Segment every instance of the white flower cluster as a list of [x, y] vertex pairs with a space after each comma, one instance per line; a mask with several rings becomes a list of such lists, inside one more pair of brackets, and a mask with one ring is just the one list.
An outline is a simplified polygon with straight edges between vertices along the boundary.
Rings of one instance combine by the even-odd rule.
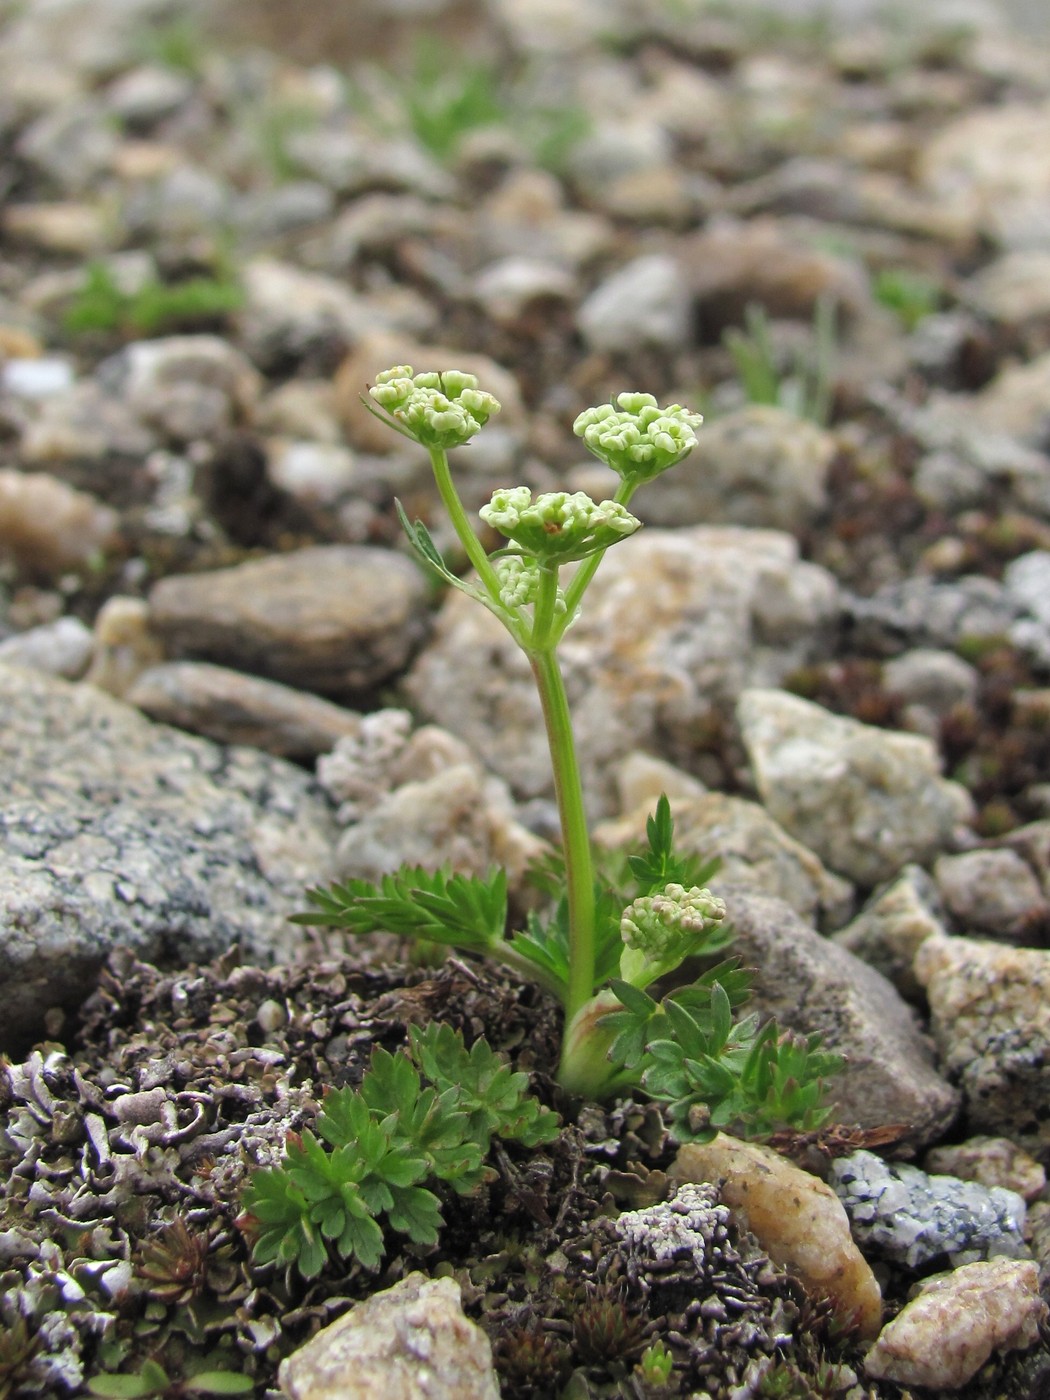
[[451, 370], [413, 374], [412, 366], [396, 366], [377, 375], [375, 384], [369, 389], [370, 397], [410, 436], [428, 448], [450, 449], [468, 442], [501, 407], [494, 396], [478, 388], [477, 378], [463, 371]]
[[[500, 586], [500, 602], [509, 609], [517, 609], [535, 603], [540, 577], [540, 565], [535, 559], [514, 555], [493, 560], [493, 566]], [[563, 590], [558, 588], [555, 606], [555, 614], [564, 614], [566, 607]]]
[[726, 911], [725, 902], [705, 888], [693, 887], [687, 891], [681, 884], [670, 883], [661, 894], [637, 898], [624, 911], [621, 918], [621, 935], [627, 947], [636, 949], [650, 958], [659, 958], [672, 949], [680, 934], [701, 934], [712, 924], [724, 919]]
[[676, 404], [661, 408], [653, 395], [645, 393], [620, 393], [613, 402], [587, 409], [579, 415], [573, 426], [574, 432], [584, 440], [589, 450], [627, 480], [641, 482], [648, 480], [680, 462], [696, 444], [695, 430], [703, 423], [703, 417]]
[[596, 503], [584, 493], [553, 492], [541, 494], [533, 502], [531, 490], [525, 486], [496, 491], [479, 513], [482, 519], [536, 559], [561, 562], [582, 558], [635, 532], [642, 523], [617, 502], [607, 500]]

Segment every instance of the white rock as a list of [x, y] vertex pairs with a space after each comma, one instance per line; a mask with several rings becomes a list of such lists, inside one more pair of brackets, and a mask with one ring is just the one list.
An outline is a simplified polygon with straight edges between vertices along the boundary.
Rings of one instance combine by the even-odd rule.
[[607, 352], [637, 349], [645, 344], [680, 349], [687, 339], [689, 328], [689, 305], [682, 293], [682, 272], [675, 258], [662, 254], [646, 254], [635, 259], [611, 275], [592, 292], [579, 309], [577, 320], [581, 332], [591, 348]]

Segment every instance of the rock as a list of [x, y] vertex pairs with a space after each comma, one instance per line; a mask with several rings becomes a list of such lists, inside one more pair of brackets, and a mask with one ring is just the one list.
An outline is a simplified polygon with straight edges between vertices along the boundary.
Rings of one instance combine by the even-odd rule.
[[[339, 805], [338, 819], [344, 824], [356, 822], [398, 783], [394, 770], [404, 755], [412, 729], [412, 716], [406, 709], [384, 708], [359, 717], [357, 734], [339, 739], [330, 753], [320, 758], [317, 767], [318, 782], [333, 802]], [[450, 762], [463, 762], [470, 752], [450, 735], [449, 739], [454, 747]], [[408, 781], [410, 774], [401, 763], [401, 781]], [[435, 769], [416, 773], [415, 777], [432, 776]]]
[[615, 773], [619, 804], [622, 814], [628, 814], [646, 804], [653, 811], [661, 794], [667, 794], [674, 813], [680, 804], [703, 796], [706, 790], [699, 780], [673, 765], [640, 750], [633, 750], [622, 760]]
[[206, 573], [170, 576], [154, 586], [149, 599], [151, 624], [172, 656], [217, 661], [300, 688], [335, 696], [365, 692], [402, 670], [426, 632], [426, 582], [418, 568], [406, 558], [383, 548], [322, 545]]
[[830, 868], [862, 885], [872, 886], [895, 875], [906, 863], [928, 861], [951, 843], [956, 827], [970, 815], [971, 803], [965, 789], [940, 777], [937, 747], [925, 737], [879, 729], [832, 713], [784, 691], [754, 689], [743, 692], [736, 712], [762, 801], [771, 814], [788, 832], [816, 852]]
[[1038, 1155], [1050, 1146], [1050, 1120], [1045, 1111], [1050, 1098], [1050, 952], [954, 937], [930, 938], [918, 949], [914, 970], [929, 999], [931, 1024], [944, 1072], [958, 1082], [963, 1093], [965, 1117], [970, 1130], [1005, 1135]]
[[18, 155], [59, 188], [74, 195], [92, 190], [110, 164], [119, 139], [103, 103], [91, 98], [63, 105], [39, 116], [24, 128], [17, 142]]
[[92, 495], [74, 488], [46, 473], [0, 469], [0, 553], [13, 558], [17, 565], [37, 577], [52, 578], [66, 570], [77, 570], [90, 566], [116, 547], [119, 540], [119, 518], [116, 512]]
[[124, 73], [110, 84], [105, 93], [107, 102], [113, 112], [121, 121], [134, 128], [147, 128], [175, 112], [193, 93], [194, 83], [190, 75], [159, 64], [143, 64]]
[[325, 507], [334, 505], [358, 485], [359, 471], [354, 454], [347, 448], [333, 443], [280, 440], [270, 442], [267, 457], [267, 472], [272, 483], [305, 507]]
[[1013, 850], [1000, 848], [969, 851], [958, 855], [939, 857], [933, 871], [942, 899], [965, 934], [1025, 942], [1025, 930], [1050, 917], [1050, 907], [1030, 866]]
[[336, 399], [332, 383], [326, 379], [300, 379], [286, 382], [265, 396], [255, 412], [255, 423], [259, 431], [298, 443], [322, 444], [331, 447], [341, 447], [342, 434], [336, 411]]
[[940, 1175], [932, 1176], [908, 1163], [889, 1163], [869, 1151], [858, 1151], [834, 1161], [829, 1168], [829, 1183], [845, 1207], [855, 1240], [901, 1266], [917, 1271], [945, 1258], [954, 1266], [994, 1257], [1022, 1258], [1028, 1255], [1024, 1241], [1025, 1202], [1016, 1192]]
[[[176, 437], [207, 436], [227, 421], [243, 421], [250, 413], [260, 395], [261, 379], [246, 356], [221, 337], [201, 334], [176, 336], [134, 342], [99, 365], [95, 376], [102, 389], [125, 400], [141, 421], [167, 429], [174, 419]], [[199, 421], [187, 430], [187, 419], [192, 425], [195, 410]]]
[[91, 659], [93, 644], [92, 634], [79, 619], [71, 616], [64, 616], [50, 623], [43, 624], [0, 641], [0, 664], [23, 667], [72, 680], [81, 676], [87, 669]]
[[984, 316], [1014, 331], [1020, 331], [1039, 325], [1050, 324], [1050, 251], [1043, 249], [1031, 249], [1006, 254], [987, 265], [962, 284], [961, 293], [970, 306]]
[[727, 913], [735, 934], [731, 952], [758, 972], [753, 981], [751, 1009], [800, 1034], [821, 1033], [826, 1047], [845, 1056], [845, 1067], [828, 1082], [828, 1098], [837, 1121], [869, 1128], [898, 1124], [910, 1144], [925, 1145], [939, 1140], [957, 1115], [959, 1093], [936, 1071], [927, 1037], [921, 1033], [915, 1013], [882, 975], [805, 924], [782, 900], [737, 891], [733, 895]]
[[472, 293], [486, 316], [498, 323], [513, 326], [531, 313], [573, 302], [576, 294], [576, 282], [568, 270], [558, 263], [524, 256], [511, 256], [489, 264], [480, 270], [474, 280]]
[[86, 682], [122, 699], [141, 672], [163, 660], [163, 650], [159, 640], [150, 627], [149, 605], [143, 599], [114, 595], [107, 599], [96, 616], [94, 627], [94, 653]]
[[[334, 214], [336, 202], [331, 190], [319, 181], [304, 179], [289, 180], [275, 188], [249, 191], [241, 195], [234, 211], [239, 233], [252, 245], [270, 243], [323, 225]], [[333, 289], [350, 296], [346, 289], [337, 286]]]
[[1014, 559], [1004, 570], [1003, 581], [1009, 599], [1015, 602], [1045, 628], [1050, 629], [1050, 550], [1033, 550]]
[[[704, 720], [730, 704], [746, 683], [771, 684], [828, 646], [837, 614], [837, 588], [828, 572], [799, 560], [796, 541], [778, 532], [696, 527], [673, 531], [646, 530], [618, 544], [606, 557], [560, 650], [578, 741], [585, 788], [595, 817], [616, 810], [611, 772], [624, 753], [640, 746], [689, 768], [695, 762]], [[523, 798], [545, 795], [550, 789], [549, 760], [530, 669], [523, 655], [496, 619], [458, 591], [443, 603], [435, 637], [407, 677], [405, 692], [422, 714], [447, 725]]]
[[842, 1206], [826, 1183], [796, 1167], [770, 1148], [740, 1141], [720, 1132], [709, 1144], [687, 1144], [680, 1149], [669, 1174], [680, 1182], [720, 1182], [720, 1197], [747, 1230], [751, 1231], [772, 1260], [796, 1275], [815, 1298], [829, 1298], [839, 1323], [856, 1326], [862, 1338], [875, 1336], [881, 1323], [881, 1296], [877, 1281], [850, 1236], [849, 1224]]
[[632, 509], [647, 524], [672, 527], [701, 523], [711, 525], [720, 523], [781, 530], [798, 536], [813, 525], [827, 504], [826, 479], [837, 446], [832, 434], [784, 410], [767, 405], [750, 405], [725, 414], [704, 426], [685, 471], [668, 471], [648, 486]]
[[908, 1001], [919, 1002], [922, 998], [922, 990], [913, 972], [913, 962], [918, 949], [927, 938], [945, 935], [947, 930], [943, 921], [943, 911], [937, 888], [930, 876], [918, 865], [908, 865], [888, 886], [875, 892], [870, 901], [853, 921], [833, 935], [834, 941], [883, 974]]
[[976, 1375], [992, 1353], [1031, 1347], [1038, 1341], [1040, 1327], [1047, 1317], [1047, 1307], [1038, 1294], [1038, 1267], [1031, 1261], [999, 1259], [968, 1264], [956, 1270], [923, 1281], [917, 1294], [884, 1329], [865, 1358], [864, 1369], [871, 1378], [890, 1380], [904, 1386], [922, 1385], [936, 1392], [959, 1389]]
[[0, 390], [25, 399], [41, 399], [68, 390], [75, 381], [74, 367], [67, 360], [54, 356], [3, 360], [0, 347]]
[[315, 696], [219, 666], [194, 662], [177, 662], [154, 666], [140, 673], [123, 697], [153, 719], [223, 743], [246, 744], [279, 756], [304, 762], [329, 751], [342, 736], [357, 734], [360, 716]]
[[945, 203], [959, 206], [979, 231], [1010, 250], [1043, 247], [1048, 224], [1046, 208], [1050, 189], [1050, 155], [1044, 137], [1050, 114], [1050, 104], [1046, 103], [1011, 102], [978, 108], [947, 123], [922, 146], [916, 174], [921, 187]]
[[865, 652], [892, 656], [909, 647], [951, 649], [959, 643], [1002, 638], [1009, 633], [1023, 610], [997, 581], [979, 576], [967, 576], [946, 582], [915, 575], [899, 583], [884, 585], [868, 597], [844, 594], [844, 610], [856, 647]]
[[934, 397], [933, 407], [949, 408], [965, 421], [986, 432], [1003, 433], [1028, 445], [1045, 450], [1050, 444], [1050, 351], [1022, 364], [1011, 364], [1001, 371], [992, 382], [979, 393], [967, 399], [957, 395], [953, 396], [950, 405]]
[[[513, 169], [498, 187], [484, 198], [473, 212], [472, 235], [492, 258], [521, 257], [541, 258], [574, 269], [592, 262], [607, 252], [614, 243], [613, 231], [608, 221], [597, 213], [565, 208], [565, 192], [561, 182], [550, 172], [533, 168]], [[431, 213], [428, 217], [428, 230], [434, 217]]]
[[304, 1346], [280, 1363], [279, 1382], [290, 1400], [386, 1400], [499, 1400], [499, 1385], [493, 1369], [490, 1343], [484, 1332], [462, 1313], [459, 1285], [449, 1278], [429, 1279], [415, 1271], [393, 1286], [373, 1295], [324, 1328]]
[[883, 685], [887, 692], [906, 702], [912, 715], [920, 712], [937, 722], [957, 704], [973, 704], [978, 697], [979, 675], [976, 669], [953, 652], [927, 648], [915, 648], [887, 661], [883, 669]]
[[5, 235], [15, 242], [47, 253], [91, 257], [103, 252], [111, 245], [112, 225], [104, 207], [84, 201], [61, 200], [52, 202], [13, 203], [4, 208], [0, 221]]
[[622, 266], [594, 289], [579, 308], [576, 324], [589, 348], [608, 353], [636, 350], [644, 346], [656, 346], [673, 349], [683, 347], [689, 335], [689, 310], [681, 295], [681, 271], [674, 257], [664, 254], [645, 254]]
[[1033, 1201], [1041, 1195], [1046, 1185], [1046, 1174], [1042, 1165], [1021, 1148], [1006, 1138], [978, 1136], [959, 1144], [937, 1146], [930, 1149], [923, 1160], [926, 1172], [949, 1175], [967, 1181], [975, 1181], [986, 1187], [1000, 1187], [1017, 1194], [1027, 1201]]
[[[737, 890], [783, 899], [806, 923], [838, 927], [852, 910], [852, 886], [827, 870], [813, 853], [789, 836], [758, 804], [717, 792], [679, 799], [672, 803], [676, 852], [719, 860], [718, 870], [709, 883], [713, 892], [728, 899]], [[648, 796], [640, 806], [621, 820], [597, 826], [593, 836], [597, 845], [636, 851], [645, 847], [645, 822], [655, 803]]]
[[298, 361], [315, 351], [333, 345], [341, 347], [376, 329], [375, 313], [368, 303], [340, 281], [269, 258], [256, 258], [247, 263], [243, 275], [245, 302], [238, 316], [241, 339], [254, 362], [267, 369], [290, 361]]
[[113, 948], [122, 944], [144, 959], [178, 958], [182, 962], [211, 957], [240, 942], [250, 957], [265, 961], [291, 952], [298, 940], [288, 916], [302, 907], [304, 887], [327, 879], [333, 834], [328, 810], [304, 772], [269, 756], [245, 748], [226, 749], [151, 723], [137, 711], [95, 689], [0, 665], [0, 697], [6, 721], [0, 732], [0, 763], [5, 774], [0, 851], [0, 1037], [8, 1054], [43, 1034], [45, 1013], [53, 1006], [75, 1007], [89, 991], [93, 976]]

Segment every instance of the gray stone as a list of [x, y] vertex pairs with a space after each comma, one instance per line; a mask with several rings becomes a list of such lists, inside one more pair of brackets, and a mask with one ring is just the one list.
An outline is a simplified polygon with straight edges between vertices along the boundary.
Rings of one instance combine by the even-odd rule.
[[1034, 872], [1024, 859], [1014, 850], [1000, 848], [970, 851], [938, 858], [933, 871], [942, 899], [964, 933], [1010, 940], [1018, 937], [1024, 943], [1024, 929], [1050, 916], [1050, 909]]
[[916, 647], [950, 649], [963, 641], [1004, 639], [1023, 611], [1002, 585], [991, 579], [974, 575], [944, 582], [916, 575], [899, 583], [882, 586], [868, 597], [845, 594], [843, 608], [852, 627], [856, 645], [863, 650], [891, 656], [905, 649]]
[[129, 70], [110, 84], [105, 93], [107, 103], [116, 116], [134, 126], [149, 126], [175, 112], [193, 94], [194, 82], [190, 75], [159, 64], [146, 64]]
[[[613, 770], [625, 753], [640, 746], [688, 768], [695, 761], [702, 723], [716, 707], [724, 711], [747, 684], [772, 684], [832, 644], [837, 613], [837, 587], [827, 571], [799, 560], [796, 542], [780, 532], [696, 527], [673, 531], [645, 530], [619, 544], [607, 555], [559, 652], [573, 713], [587, 795], [595, 817], [616, 811]], [[549, 758], [531, 672], [523, 654], [494, 617], [457, 591], [442, 606], [435, 637], [407, 677], [405, 691], [422, 714], [448, 726], [523, 798], [545, 795], [551, 788]]]
[[303, 761], [330, 751], [340, 738], [358, 733], [360, 716], [309, 693], [208, 663], [176, 662], [152, 667], [142, 672], [123, 697], [151, 718], [224, 743], [247, 744], [279, 756]]
[[1001, 1187], [989, 1188], [951, 1176], [931, 1175], [908, 1163], [890, 1163], [868, 1151], [858, 1151], [832, 1162], [828, 1180], [846, 1209], [856, 1241], [895, 1263], [915, 1271], [945, 1259], [954, 1266], [994, 1257], [1027, 1258], [1023, 1234], [1026, 1210], [1023, 1197]]
[[330, 188], [318, 181], [306, 180], [292, 180], [273, 189], [252, 191], [241, 196], [235, 210], [235, 218], [240, 231], [246, 239], [257, 242], [277, 240], [324, 223], [334, 214], [335, 200]]
[[883, 683], [886, 690], [911, 705], [918, 705], [939, 718], [958, 704], [975, 702], [977, 696], [979, 676], [975, 668], [954, 653], [938, 649], [916, 648], [888, 661], [883, 669]]
[[924, 863], [951, 845], [956, 828], [971, 814], [971, 802], [964, 788], [941, 778], [937, 748], [925, 737], [879, 729], [833, 713], [784, 691], [753, 689], [743, 692], [736, 712], [761, 798], [770, 813], [788, 832], [814, 851], [832, 869], [865, 887], [893, 877], [909, 861]]
[[91, 660], [93, 645], [92, 633], [79, 619], [72, 616], [65, 616], [0, 641], [0, 663], [27, 668], [70, 679], [77, 679], [86, 671]]
[[936, 886], [931, 878], [919, 865], [909, 865], [886, 887], [876, 892], [871, 900], [853, 921], [833, 935], [833, 940], [886, 976], [907, 1000], [919, 1003], [923, 992], [913, 972], [914, 957], [919, 947], [927, 938], [946, 934], [943, 911]]
[[986, 1187], [1002, 1187], [1021, 1196], [1026, 1201], [1033, 1201], [1041, 1196], [1046, 1186], [1046, 1173], [1042, 1165], [1028, 1153], [1007, 1138], [975, 1136], [962, 1143], [941, 1145], [933, 1148], [926, 1154], [923, 1165], [927, 1172], [952, 1176], [968, 1181], [975, 1181]]
[[1004, 570], [1003, 581], [1008, 597], [1020, 606], [1045, 628], [1050, 629], [1050, 550], [1031, 551], [1013, 560]]
[[272, 483], [308, 508], [334, 505], [358, 484], [359, 471], [353, 452], [337, 443], [285, 440], [271, 441], [268, 449], [267, 472]]
[[174, 657], [212, 660], [300, 688], [334, 696], [366, 691], [390, 678], [405, 666], [427, 631], [426, 581], [414, 563], [387, 549], [350, 546], [322, 546], [252, 561], [227, 569], [191, 575], [174, 575], [160, 581], [150, 593], [151, 625]]
[[1050, 320], [1050, 252], [1041, 248], [1009, 253], [989, 264], [963, 283], [961, 290], [963, 297], [982, 314], [1016, 331], [1033, 323]]
[[943, 1071], [961, 1086], [969, 1130], [1007, 1136], [1038, 1156], [1050, 1147], [1050, 1118], [1045, 1111], [1050, 1100], [1050, 952], [958, 937], [928, 938], [916, 954], [915, 971], [928, 996], [932, 1029]]
[[592, 349], [607, 352], [635, 350], [646, 345], [677, 349], [685, 344], [689, 331], [689, 308], [681, 293], [681, 271], [673, 256], [648, 253], [633, 260], [613, 273], [592, 292], [578, 309], [577, 322], [584, 339]]
[[431, 1280], [414, 1271], [392, 1287], [375, 1294], [326, 1327], [279, 1366], [279, 1381], [289, 1400], [441, 1400], [499, 1400], [500, 1390], [492, 1364], [491, 1347], [485, 1333], [462, 1313], [459, 1285], [449, 1278]]
[[927, 1038], [921, 1033], [916, 1015], [882, 975], [812, 929], [781, 900], [737, 892], [728, 903], [728, 918], [734, 929], [733, 953], [740, 956], [745, 966], [756, 967], [751, 1008], [764, 1017], [774, 1015], [782, 1027], [806, 1034], [821, 1032], [826, 1047], [846, 1056], [845, 1069], [829, 1081], [828, 1093], [835, 1121], [869, 1127], [902, 1124], [908, 1141], [916, 1147], [940, 1140], [957, 1113], [959, 1094], [936, 1072]]
[[90, 190], [109, 165], [117, 145], [118, 136], [102, 103], [90, 98], [59, 107], [40, 116], [23, 130], [18, 142], [18, 154], [38, 171], [68, 193], [80, 193]]
[[[108, 392], [123, 399], [145, 423], [163, 419], [166, 396], [170, 391], [190, 387], [198, 391], [196, 398], [224, 404], [221, 415], [243, 420], [249, 414], [260, 394], [261, 380], [251, 363], [242, 352], [220, 337], [202, 334], [174, 336], [135, 342], [100, 364], [96, 372], [97, 382]], [[211, 408], [208, 416], [213, 417], [218, 410]]]
[[299, 942], [288, 916], [302, 906], [304, 887], [327, 878], [333, 833], [327, 807], [303, 771], [254, 750], [218, 746], [151, 723], [135, 710], [95, 689], [0, 665], [0, 698], [6, 721], [0, 732], [0, 760], [5, 775], [0, 868], [0, 1028], [8, 1053], [43, 1034], [44, 1014], [53, 1006], [72, 1008], [88, 994], [94, 974], [114, 947], [125, 945], [142, 958], [188, 960], [211, 957], [240, 942], [252, 959], [288, 955]]

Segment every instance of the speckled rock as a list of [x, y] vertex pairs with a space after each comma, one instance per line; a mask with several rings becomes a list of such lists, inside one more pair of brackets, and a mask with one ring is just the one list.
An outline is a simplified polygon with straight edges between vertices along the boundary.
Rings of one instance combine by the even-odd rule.
[[1028, 1256], [1024, 1240], [1025, 1202], [1016, 1192], [943, 1175], [930, 1175], [909, 1163], [887, 1162], [870, 1151], [859, 1151], [833, 1161], [829, 1170], [829, 1183], [845, 1207], [855, 1240], [900, 1265], [916, 1271], [945, 1258], [954, 1266], [994, 1257], [1020, 1258]]
[[916, 955], [914, 972], [928, 995], [932, 1028], [944, 1072], [958, 1082], [963, 1093], [965, 1117], [971, 1131], [1006, 1135], [1037, 1155], [1050, 1147], [1050, 1120], [1045, 1111], [1050, 1098], [1050, 952], [955, 937], [926, 939]]
[[[837, 588], [828, 572], [799, 560], [796, 542], [782, 533], [717, 527], [643, 531], [611, 549], [586, 596], [580, 616], [560, 647], [588, 798], [596, 816], [616, 810], [611, 770], [624, 753], [641, 746], [689, 768], [704, 717], [715, 707], [727, 707], [745, 684], [769, 684], [831, 645], [837, 611]], [[449, 726], [522, 797], [545, 795], [550, 789], [550, 769], [537, 700], [527, 661], [496, 619], [458, 591], [444, 602], [434, 639], [408, 675], [405, 692], [423, 714]]]
[[360, 716], [311, 694], [215, 665], [195, 662], [175, 662], [150, 667], [140, 674], [123, 697], [153, 719], [225, 743], [248, 744], [275, 755], [302, 761], [329, 751], [341, 737], [358, 733]]
[[967, 1264], [956, 1270], [924, 1281], [919, 1292], [883, 1330], [865, 1359], [864, 1370], [873, 1378], [890, 1380], [904, 1386], [924, 1386], [936, 1392], [959, 1389], [974, 1377], [993, 1352], [1029, 1348], [1038, 1341], [1040, 1327], [1047, 1317], [1047, 1307], [1038, 1294], [1038, 1267], [1031, 1261], [998, 1259]]
[[500, 1390], [492, 1365], [491, 1346], [484, 1332], [463, 1314], [459, 1287], [452, 1279], [430, 1279], [414, 1271], [392, 1287], [375, 1294], [320, 1331], [308, 1343], [280, 1364], [279, 1381], [289, 1400], [411, 1400], [499, 1400]]
[[947, 1144], [934, 1147], [926, 1154], [923, 1164], [926, 1172], [945, 1174], [967, 1181], [975, 1181], [986, 1187], [1001, 1187], [1016, 1193], [1029, 1202], [1040, 1196], [1046, 1185], [1046, 1172], [1041, 1164], [1009, 1139], [1000, 1137], [975, 1136], [960, 1144]]
[[73, 488], [57, 478], [42, 472], [24, 473], [16, 470], [0, 469], [0, 554], [6, 555], [32, 574], [48, 578], [65, 570], [83, 568], [113, 549], [119, 540], [119, 518], [116, 512], [93, 495]]
[[762, 895], [734, 892], [727, 912], [734, 931], [733, 953], [758, 971], [753, 983], [752, 1008], [764, 1016], [775, 1016], [783, 1027], [805, 1034], [820, 1032], [827, 1047], [846, 1056], [845, 1068], [829, 1082], [829, 1100], [834, 1104], [836, 1121], [870, 1127], [901, 1124], [911, 1145], [924, 1146], [940, 1139], [957, 1115], [960, 1095], [936, 1069], [928, 1039], [921, 1031], [916, 1014], [882, 975], [805, 924], [783, 901]]
[[996, 580], [979, 576], [965, 576], [948, 582], [915, 575], [897, 584], [885, 585], [866, 598], [844, 593], [843, 606], [858, 648], [890, 657], [909, 647], [951, 649], [962, 640], [997, 639], [1007, 634], [1025, 610]]
[[93, 644], [92, 634], [79, 619], [71, 616], [64, 616], [49, 623], [45, 623], [0, 641], [0, 663], [37, 670], [72, 680], [79, 678], [87, 669], [91, 659]]
[[833, 935], [833, 940], [886, 976], [907, 1000], [917, 1002], [922, 998], [922, 990], [913, 972], [914, 955], [925, 939], [946, 934], [942, 905], [935, 883], [921, 866], [911, 865], [905, 867], [897, 878], [876, 892], [854, 920]]
[[414, 563], [392, 551], [362, 546], [319, 546], [207, 573], [168, 576], [153, 587], [149, 599], [151, 624], [173, 656], [217, 661], [300, 688], [336, 696], [366, 691], [399, 672], [427, 632], [426, 581]]
[[[719, 860], [719, 869], [709, 883], [714, 892], [727, 898], [739, 890], [781, 898], [807, 923], [830, 928], [838, 927], [852, 910], [853, 890], [849, 883], [827, 870], [812, 852], [790, 837], [759, 804], [717, 792], [672, 801], [676, 851]], [[644, 849], [646, 816], [653, 810], [655, 798], [648, 798], [624, 818], [598, 826], [593, 839], [602, 846]]]
[[689, 332], [689, 309], [680, 292], [681, 270], [673, 257], [663, 254], [645, 254], [620, 267], [594, 289], [579, 308], [576, 322], [589, 348], [606, 352], [626, 351], [649, 345], [674, 349], [685, 345]]
[[830, 868], [867, 887], [894, 876], [909, 861], [925, 862], [951, 844], [956, 827], [967, 819], [973, 806], [964, 788], [941, 778], [937, 748], [925, 737], [880, 729], [828, 712], [818, 705], [782, 691], [753, 689], [743, 692], [736, 712], [761, 798], [771, 815], [791, 834], [815, 851]]
[[1050, 915], [1050, 910], [1035, 873], [1016, 851], [1001, 848], [969, 851], [957, 855], [940, 857], [934, 864], [933, 873], [942, 898], [963, 933], [1025, 942], [1025, 930], [1036, 926]]
[[905, 718], [908, 728], [938, 741], [942, 717], [957, 704], [973, 704], [978, 696], [979, 676], [976, 669], [953, 652], [929, 648], [915, 648], [889, 660], [883, 668], [883, 683], [886, 691], [905, 702]]
[[126, 945], [142, 958], [207, 958], [240, 941], [252, 957], [264, 959], [293, 950], [298, 938], [287, 917], [301, 907], [303, 886], [327, 877], [333, 832], [326, 806], [303, 771], [251, 749], [226, 749], [149, 722], [137, 711], [87, 685], [73, 685], [36, 673], [0, 665], [0, 697], [6, 721], [0, 732], [0, 759], [5, 773], [0, 870], [0, 1027], [7, 1052], [41, 1035], [48, 1008], [75, 1006], [85, 997], [94, 974], [115, 946]]
[[710, 1144], [688, 1144], [679, 1151], [670, 1173], [679, 1181], [720, 1182], [722, 1200], [760, 1243], [773, 1261], [792, 1271], [815, 1296], [829, 1298], [840, 1321], [857, 1326], [861, 1336], [874, 1337], [881, 1323], [881, 1296], [878, 1283], [850, 1236], [849, 1224], [840, 1202], [825, 1183], [791, 1163], [769, 1148], [718, 1134]]

